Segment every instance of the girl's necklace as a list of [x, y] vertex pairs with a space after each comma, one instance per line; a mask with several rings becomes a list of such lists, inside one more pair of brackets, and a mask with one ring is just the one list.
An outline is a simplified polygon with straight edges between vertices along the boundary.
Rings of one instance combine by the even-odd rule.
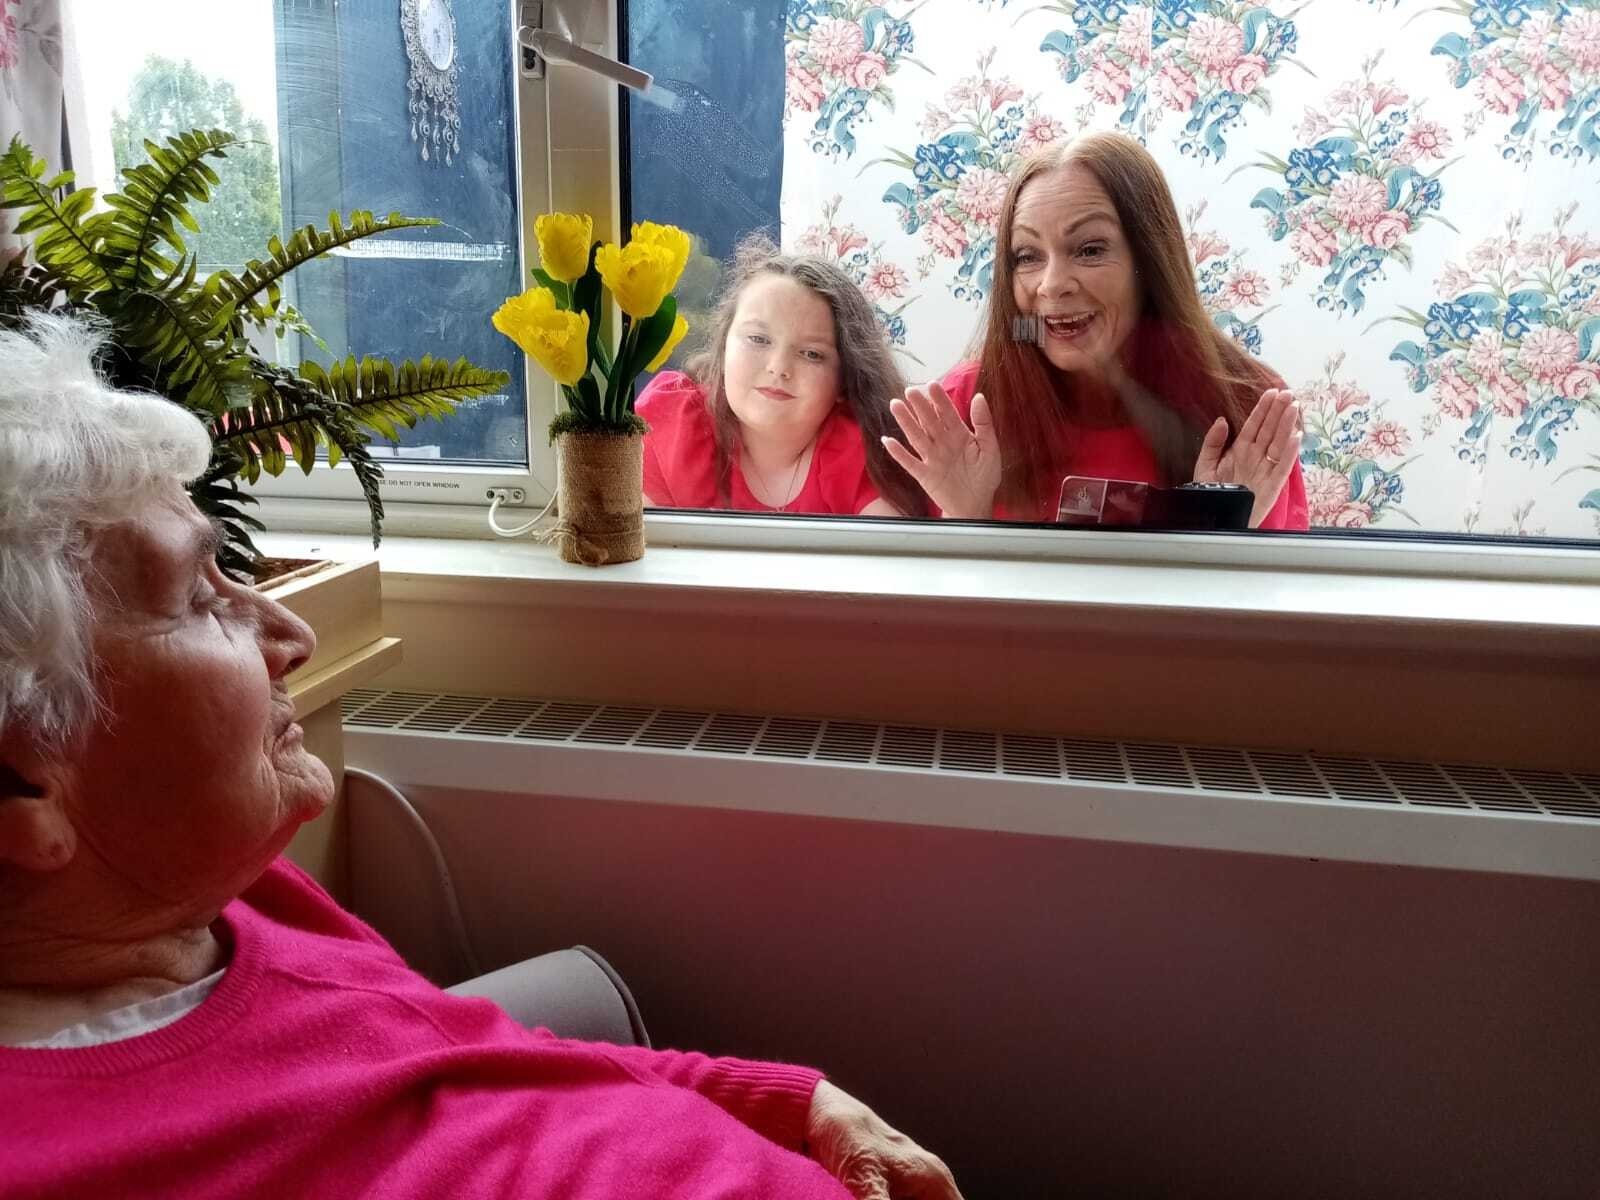
[[781, 494], [789, 497], [784, 503], [776, 505], [770, 504], [766, 505], [771, 511], [784, 512], [799, 498], [796, 488], [799, 478], [801, 465], [806, 461], [807, 456], [812, 450], [816, 440], [815, 436], [802, 450], [796, 459], [787, 488]]

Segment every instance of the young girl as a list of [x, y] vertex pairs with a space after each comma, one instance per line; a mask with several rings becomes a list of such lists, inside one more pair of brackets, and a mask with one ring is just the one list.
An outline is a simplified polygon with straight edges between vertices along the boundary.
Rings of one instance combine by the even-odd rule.
[[921, 488], [889, 458], [881, 439], [895, 428], [887, 400], [904, 394], [903, 382], [872, 309], [855, 284], [836, 265], [816, 257], [783, 255], [764, 237], [740, 243], [730, 283], [712, 318], [705, 352], [690, 362], [688, 374], [669, 370], [654, 377], [635, 406], [651, 428], [644, 441], [644, 503], [660, 507], [736, 509], [745, 511], [879, 516], [924, 515], [930, 510]]

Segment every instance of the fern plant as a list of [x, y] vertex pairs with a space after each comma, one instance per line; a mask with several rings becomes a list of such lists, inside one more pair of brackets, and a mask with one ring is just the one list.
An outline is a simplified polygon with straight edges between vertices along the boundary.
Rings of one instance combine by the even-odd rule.
[[305, 262], [374, 234], [439, 224], [434, 219], [357, 212], [330, 215], [327, 229], [305, 226], [285, 240], [270, 238], [264, 258], [202, 278], [184, 239], [201, 228], [192, 209], [207, 202], [219, 179], [213, 164], [242, 142], [227, 132], [197, 130], [145, 145], [150, 161], [124, 171], [124, 186], [96, 208], [93, 189], [73, 190], [71, 172], [55, 174], [17, 138], [0, 159], [0, 207], [20, 210], [16, 230], [31, 237], [28, 252], [0, 266], [0, 326], [17, 326], [31, 308], [55, 308], [95, 315], [111, 328], [112, 352], [104, 368], [113, 385], [156, 391], [205, 420], [213, 439], [213, 457], [207, 473], [190, 486], [191, 497], [223, 533], [220, 563], [234, 574], [250, 574], [260, 557], [250, 536], [263, 526], [244, 510], [257, 501], [240, 484], [283, 472], [291, 460], [309, 474], [323, 449], [331, 466], [348, 461], [369, 507], [374, 546], [380, 537], [383, 508], [378, 489], [383, 472], [366, 447], [371, 433], [393, 440], [400, 427], [448, 414], [461, 402], [506, 387], [507, 373], [431, 356], [400, 363], [353, 355], [327, 366], [308, 361], [291, 371], [267, 360], [250, 344], [248, 329], [314, 334], [282, 294], [283, 279]]

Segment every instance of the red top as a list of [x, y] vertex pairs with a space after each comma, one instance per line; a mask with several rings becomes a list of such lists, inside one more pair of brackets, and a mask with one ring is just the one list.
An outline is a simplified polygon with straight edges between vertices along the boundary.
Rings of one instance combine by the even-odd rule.
[[198, 1008], [163, 1029], [104, 1045], [77, 1049], [0, 1049], [0, 1191], [9, 1197], [94, 1196], [187, 1200], [198, 1197], [500, 1197], [607, 1200], [617, 1197], [849, 1200], [845, 1188], [799, 1151], [818, 1073], [798, 1067], [569, 1041], [519, 1027], [490, 1001], [449, 996], [412, 971], [375, 932], [339, 907], [304, 874], [281, 858], [221, 915], [232, 953], [225, 975]]
[[777, 510], [757, 499], [749, 489], [736, 455], [730, 466], [727, 503], [720, 499], [716, 476], [714, 427], [705, 394], [689, 376], [670, 370], [654, 377], [637, 400], [635, 411], [651, 425], [643, 446], [644, 493], [658, 506], [684, 508], [728, 508], [744, 511], [855, 515], [881, 497], [867, 472], [866, 455], [859, 426], [841, 404], [834, 407], [818, 432], [807, 476], [795, 499]]
[[[1072, 475], [1155, 484], [1160, 484], [1163, 476], [1154, 454], [1137, 427], [1127, 425], [1105, 428], [1082, 427], [1074, 430], [1070, 454], [1062, 453], [1061, 478]], [[1309, 530], [1309, 517], [1301, 466], [1296, 460], [1277, 501], [1260, 525], [1262, 529]], [[956, 367], [940, 381], [965, 421], [970, 424], [970, 411], [980, 364], [973, 362]], [[1057, 496], [1041, 498], [1040, 514], [1031, 519], [1043, 521], [1054, 520]], [[996, 517], [1007, 516], [997, 506]], [[1012, 519], [1030, 519], [1022, 515]]]

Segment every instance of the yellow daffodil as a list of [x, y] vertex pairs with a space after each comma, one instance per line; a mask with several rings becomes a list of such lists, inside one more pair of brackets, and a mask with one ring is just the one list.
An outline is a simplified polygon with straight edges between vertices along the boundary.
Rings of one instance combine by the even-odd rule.
[[647, 221], [633, 223], [630, 244], [639, 243], [656, 246], [667, 251], [671, 256], [670, 277], [665, 290], [665, 294], [670, 294], [677, 283], [685, 266], [692, 247], [690, 236], [676, 226], [659, 224]]
[[531, 288], [519, 296], [508, 299], [492, 317], [494, 327], [508, 337], [559, 383], [569, 386], [576, 384], [588, 371], [588, 340], [589, 322], [587, 314], [558, 310], [554, 295], [548, 288]]
[[553, 278], [570, 283], [582, 277], [588, 268], [589, 252], [593, 237], [593, 222], [591, 216], [560, 213], [551, 213], [538, 216], [534, 222], [542, 269]]
[[659, 353], [647, 364], [644, 370], [654, 372], [661, 368], [687, 333], [689, 326], [682, 313], [676, 315], [673, 327], [667, 339]]

